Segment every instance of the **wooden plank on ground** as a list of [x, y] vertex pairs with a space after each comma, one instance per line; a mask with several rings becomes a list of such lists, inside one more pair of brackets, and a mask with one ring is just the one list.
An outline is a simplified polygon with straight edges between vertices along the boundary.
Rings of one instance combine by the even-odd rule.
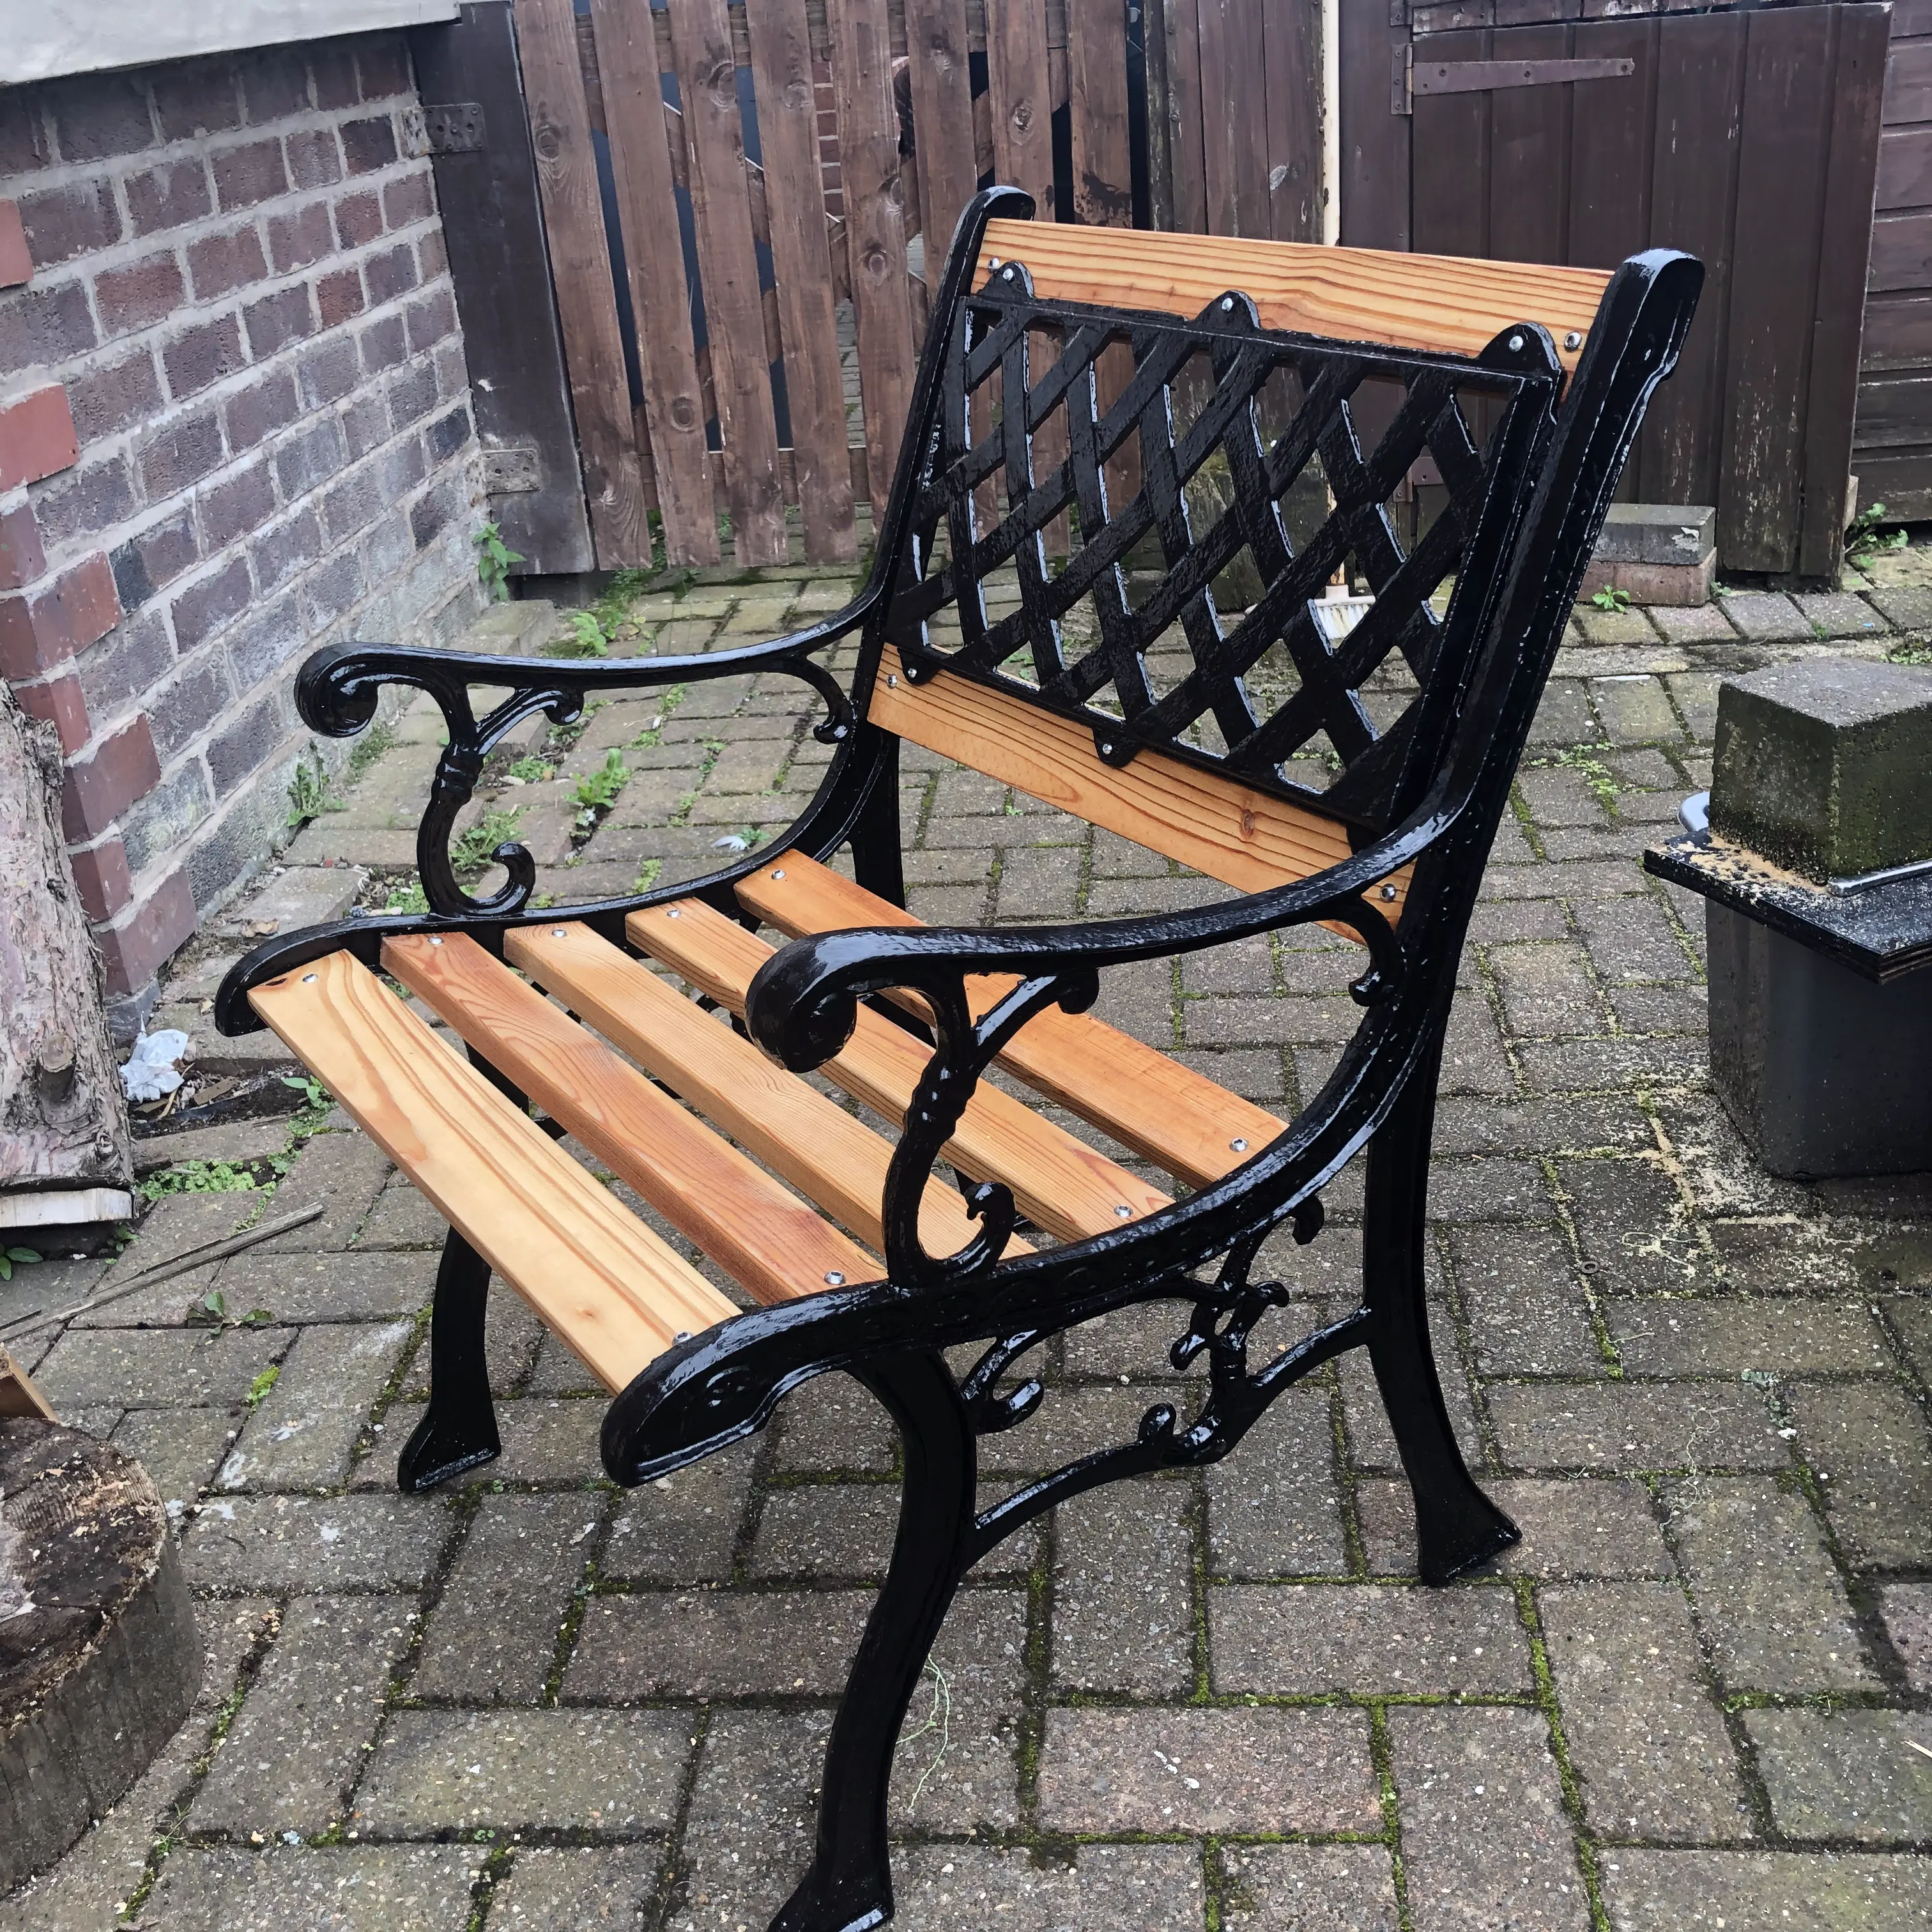
[[55, 1412], [24, 1367], [11, 1357], [4, 1345], [0, 1345], [0, 1418], [38, 1419], [54, 1423], [58, 1420]]
[[346, 952], [328, 956], [254, 989], [250, 1006], [413, 1183], [611, 1390], [622, 1388], [684, 1332], [699, 1333], [738, 1312], [727, 1298], [635, 1217], [466, 1060], [447, 1047], [376, 977]]
[[[944, 1151], [944, 1158], [972, 1178], [1004, 1182], [1027, 1217], [1062, 1238], [1078, 1239], [1103, 1233], [1170, 1204], [1168, 1198], [996, 1087], [981, 1083]], [[629, 915], [626, 929], [630, 940], [741, 1015], [750, 980], [772, 950], [701, 902], [688, 901], [674, 908], [656, 907]], [[893, 1121], [901, 1121], [930, 1058], [930, 1049], [905, 1030], [861, 1005], [851, 1040], [820, 1072], [864, 1105]]]
[[1552, 333], [1561, 361], [1573, 368], [1579, 352], [1563, 349], [1566, 332], [1586, 337], [1610, 275], [1601, 271], [1258, 241], [1136, 232], [1129, 250], [1105, 232], [1074, 226], [998, 220], [989, 224], [980, 266], [984, 274], [993, 256], [1024, 262], [1046, 298], [1162, 310], [1192, 317], [1225, 290], [1238, 288], [1254, 299], [1264, 326], [1397, 346], [1474, 356], [1503, 327], [1521, 321], [1540, 322]]
[[655, 35], [648, 11], [620, 0], [591, 0], [592, 22], [636, 334], [650, 453], [669, 563], [715, 564], [721, 556], [717, 522], [706, 448], [706, 411], [694, 359], [690, 292], [685, 272]]
[[[523, 926], [507, 935], [506, 953], [514, 963], [805, 1196], [883, 1252], [882, 1201], [892, 1147], [826, 1094], [770, 1061], [749, 1041], [680, 993], [644, 964], [580, 925]], [[952, 1253], [966, 1245], [976, 1230], [959, 1194], [943, 1181], [930, 1180], [922, 1198], [921, 1234], [930, 1252]], [[752, 939], [746, 962], [754, 973], [768, 951]], [[728, 948], [736, 942], [714, 933], [713, 942]]]
[[[1237, 1168], [1286, 1130], [1283, 1121], [1146, 1043], [1090, 1017], [1051, 1008], [1035, 1016], [1000, 1055], [1000, 1062], [1040, 1092], [1194, 1186], [1207, 1184]], [[789, 936], [874, 926], [918, 926], [922, 922], [800, 853], [788, 853], [781, 863], [752, 873], [736, 887], [740, 902]], [[966, 982], [976, 1018], [988, 1010], [1018, 982], [1012, 975], [970, 976]]]
[[936, 287], [959, 214], [976, 190], [978, 176], [968, 50], [965, 0], [904, 0], [904, 14], [928, 286]]
[[763, 165], [762, 181], [773, 261], [797, 493], [806, 556], [814, 561], [850, 561], [857, 550], [830, 255], [819, 159], [817, 104], [805, 0], [746, 0]]
[[726, 0], [680, 0], [671, 17], [710, 356], [730, 500], [736, 560], [742, 566], [782, 565], [788, 558], [785, 519], [757, 260], [746, 184], [743, 133]]
[[1842, 563], [1871, 230], [1868, 213], [1874, 208], [1880, 112], [1891, 20], [1886, 8], [1874, 4], [1836, 8], [1837, 38], [1829, 96], [1832, 109], [1810, 358], [1810, 385], [1802, 443], [1804, 473], [1798, 568], [1808, 578], [1833, 578]]
[[481, 1056], [525, 1093], [758, 1300], [768, 1305], [823, 1290], [830, 1274], [855, 1282], [877, 1275], [871, 1258], [747, 1157], [466, 934], [410, 936], [384, 942], [384, 968], [424, 1000]]
[[611, 267], [569, 0], [513, 0], [518, 50], [592, 532], [598, 566], [604, 569], [650, 565], [651, 544], [634, 432]]
[[[1342, 862], [1352, 852], [1346, 828], [1336, 820], [1155, 751], [1143, 750], [1125, 767], [1110, 766], [1099, 757], [1088, 728], [1022, 699], [940, 670], [916, 686], [903, 676], [897, 647], [886, 646], [867, 714], [873, 724], [1247, 892], [1267, 890]], [[1384, 908], [1392, 921], [1400, 916], [1408, 886], [1408, 868], [1392, 875], [1396, 895]]]
[[1276, 239], [1316, 244], [1322, 240], [1322, 195], [1321, 8], [1318, 0], [1264, 0], [1261, 8], [1264, 50], [1269, 230]]
[[916, 355], [900, 183], [896, 113], [892, 104], [890, 39], [885, 0], [827, 0], [850, 268], [856, 323], [869, 488], [876, 530], [890, 490], [910, 403]]

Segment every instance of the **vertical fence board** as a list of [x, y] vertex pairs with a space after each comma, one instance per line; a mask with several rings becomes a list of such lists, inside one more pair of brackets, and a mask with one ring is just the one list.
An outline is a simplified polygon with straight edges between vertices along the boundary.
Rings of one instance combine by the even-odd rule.
[[652, 557], [640, 469], [635, 447], [613, 278], [569, 0], [515, 0], [514, 13], [527, 108], [598, 562], [604, 568], [648, 565]]
[[828, 0], [852, 292], [854, 304], [870, 490], [875, 511], [882, 512], [892, 482], [913, 386], [915, 350], [897, 146], [897, 122], [892, 99], [890, 44], [885, 0]]
[[1085, 224], [1129, 227], [1132, 220], [1126, 74], [1126, 38], [1124, 9], [1118, 0], [1068, 0], [1070, 117], [1074, 206], [1076, 218]]
[[1207, 232], [1204, 140], [1198, 10], [1199, 0], [1166, 0], [1165, 15], [1170, 100], [1170, 152], [1173, 182], [1174, 226], [1183, 232]]
[[1216, 235], [1251, 237], [1269, 233], [1267, 203], [1267, 79], [1260, 8], [1256, 0], [1198, 0], [1200, 63], [1204, 92], [1203, 138], [1207, 230]]
[[1731, 352], [1726, 384], [1723, 484], [1718, 505], [1720, 546], [1730, 567], [1785, 574], [1796, 568], [1801, 466], [1794, 460], [1792, 425], [1803, 419], [1832, 106], [1820, 82], [1828, 71], [1832, 23], [1830, 9], [1809, 6], [1749, 14], [1730, 314]]
[[782, 564], [787, 554], [784, 512], [756, 257], [746, 183], [742, 134], [728, 12], [724, 0], [680, 0], [671, 16], [709, 347], [737, 559], [740, 565]]
[[964, 0], [905, 0], [906, 28], [927, 284], [934, 287], [959, 214], [976, 190], [978, 179]]
[[1268, 122], [1267, 183], [1270, 234], [1277, 240], [1318, 242], [1322, 232], [1322, 59], [1319, 0], [1263, 0], [1262, 16]]
[[1748, 25], [1745, 16], [1712, 15], [1671, 23], [1668, 58], [1660, 60], [1652, 170], [1654, 186], [1649, 244], [1683, 248], [1705, 262], [1706, 277], [1697, 312], [1674, 374], [1653, 398], [1640, 445], [1646, 488], [1658, 501], [1714, 504], [1718, 500], [1724, 397], [1720, 373], [1727, 364], [1732, 248], [1731, 232], [1740, 139], [1739, 106]]
[[1858, 390], [1858, 367], [1871, 229], [1866, 216], [1873, 206], [1890, 23], [1882, 8], [1860, 5], [1836, 9], [1838, 33], [1830, 94], [1834, 110], [1825, 192], [1817, 308], [1811, 344], [1812, 375], [1804, 443], [1804, 506], [1798, 568], [1807, 575], [1831, 575], [1840, 563]]
[[[1545, 263], [1563, 263], [1567, 257], [1570, 144], [1570, 87], [1552, 86], [1498, 90], [1491, 98], [1489, 248], [1498, 259]], [[1560, 25], [1498, 31], [1492, 41], [1492, 58], [1510, 61], [1562, 58], [1569, 53], [1568, 27]]]
[[694, 357], [690, 301], [680, 235], [655, 36], [648, 12], [621, 0], [592, 0], [592, 21], [634, 320], [648, 440], [640, 445], [650, 454], [669, 562], [684, 564], [716, 563], [721, 554], [713, 493], [706, 454], [704, 404]]
[[847, 561], [856, 554], [854, 506], [826, 215], [819, 168], [816, 100], [805, 0], [746, 0], [796, 473], [806, 555], [813, 560]]
[[[1492, 95], [1485, 92], [1417, 96], [1411, 121], [1414, 160], [1412, 218], [1414, 249], [1424, 253], [1480, 256], [1489, 253], [1490, 142]], [[1432, 62], [1482, 61], [1490, 58], [1491, 36], [1486, 29], [1477, 29], [1430, 36], [1428, 58]]]

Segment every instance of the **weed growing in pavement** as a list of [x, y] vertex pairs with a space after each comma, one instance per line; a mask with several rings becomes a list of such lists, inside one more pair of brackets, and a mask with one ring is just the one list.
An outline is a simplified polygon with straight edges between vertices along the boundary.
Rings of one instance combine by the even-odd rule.
[[453, 842], [451, 849], [452, 865], [459, 876], [476, 874], [492, 862], [496, 848], [514, 839], [521, 814], [521, 807], [494, 808], [485, 811], [473, 825]]
[[526, 560], [522, 554], [508, 548], [502, 539], [499, 524], [493, 521], [484, 524], [472, 540], [477, 552], [477, 573], [488, 601], [493, 604], [508, 599], [507, 581], [512, 565]]

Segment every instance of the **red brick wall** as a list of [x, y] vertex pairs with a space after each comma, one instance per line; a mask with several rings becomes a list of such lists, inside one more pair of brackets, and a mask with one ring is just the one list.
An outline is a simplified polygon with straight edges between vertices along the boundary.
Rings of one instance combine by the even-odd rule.
[[57, 722], [69, 763], [66, 818], [76, 878], [103, 946], [124, 1032], [151, 1006], [158, 969], [285, 836], [290, 775], [309, 742], [292, 706], [292, 677], [310, 650], [337, 638], [445, 641], [476, 608], [470, 538], [480, 518], [466, 374], [428, 162], [404, 153], [413, 82], [400, 36], [368, 35], [0, 92], [0, 667], [28, 709]]

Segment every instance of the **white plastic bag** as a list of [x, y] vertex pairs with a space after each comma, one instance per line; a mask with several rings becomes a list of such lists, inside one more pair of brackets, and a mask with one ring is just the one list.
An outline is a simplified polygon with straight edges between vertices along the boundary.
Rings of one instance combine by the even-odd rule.
[[157, 1100], [179, 1088], [182, 1078], [176, 1065], [186, 1052], [190, 1043], [188, 1034], [178, 1029], [166, 1029], [151, 1035], [143, 1031], [136, 1040], [129, 1059], [119, 1070], [126, 1096], [134, 1102]]

